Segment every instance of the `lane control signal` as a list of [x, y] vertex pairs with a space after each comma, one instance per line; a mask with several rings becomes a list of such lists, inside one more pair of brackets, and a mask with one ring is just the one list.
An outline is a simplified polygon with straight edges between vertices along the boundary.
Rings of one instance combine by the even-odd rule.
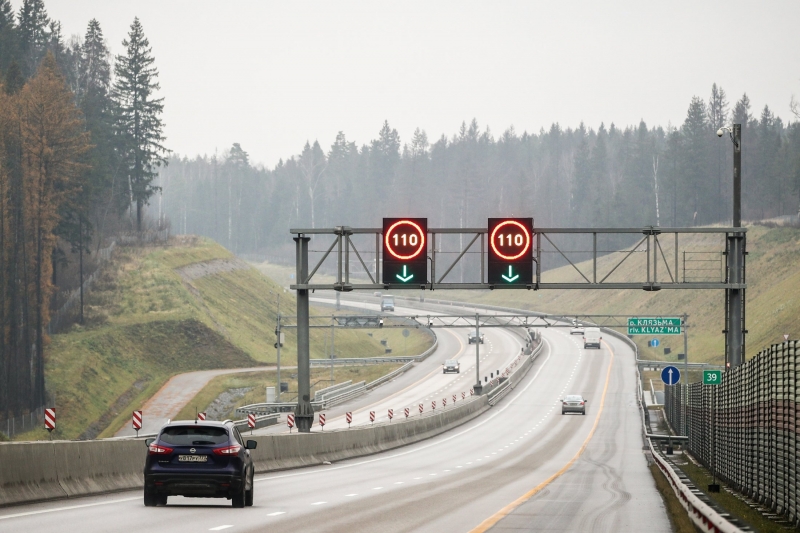
[[489, 246], [488, 255], [488, 283], [495, 285], [531, 285], [533, 280], [533, 218], [489, 218], [488, 223]]
[[427, 283], [427, 218], [383, 218], [383, 247], [382, 280], [383, 284], [407, 284], [411, 286], [418, 287]]

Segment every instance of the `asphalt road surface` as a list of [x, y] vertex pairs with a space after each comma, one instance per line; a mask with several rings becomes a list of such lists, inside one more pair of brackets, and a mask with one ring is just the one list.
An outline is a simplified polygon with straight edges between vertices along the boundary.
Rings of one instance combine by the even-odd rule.
[[[521, 384], [486, 414], [448, 433], [407, 447], [335, 464], [256, 476], [254, 507], [234, 510], [227, 500], [171, 498], [167, 507], [144, 508], [140, 491], [0, 509], [0, 531], [62, 531], [72, 529], [83, 532], [176, 531], [386, 532], [531, 531], [645, 531], [655, 533], [671, 530], [642, 451], [641, 424], [636, 402], [633, 352], [620, 341], [606, 337], [602, 350], [583, 350], [581, 340], [565, 331], [549, 330], [544, 332], [545, 349]], [[561, 415], [559, 399], [569, 393], [582, 393], [589, 401], [586, 415]]]

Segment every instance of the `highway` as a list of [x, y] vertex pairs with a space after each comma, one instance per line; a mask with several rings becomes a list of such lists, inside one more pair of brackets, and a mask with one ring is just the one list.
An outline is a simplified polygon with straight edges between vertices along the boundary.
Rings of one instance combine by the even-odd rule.
[[[430, 412], [435, 400], [437, 410], [453, 406], [452, 396], [456, 394], [456, 403], [463, 401], [462, 392], [467, 398], [476, 380], [475, 363], [475, 345], [467, 343], [467, 328], [440, 328], [436, 330], [439, 341], [438, 349], [425, 360], [391, 382], [379, 387], [363, 397], [326, 411], [327, 419], [325, 429], [347, 428], [344, 412], [353, 412], [352, 426], [370, 424], [369, 411], [375, 411], [375, 422], [389, 422], [388, 409], [393, 409], [395, 418], [404, 418], [404, 408], [409, 408], [409, 416], [419, 416], [418, 404], [423, 403], [424, 414]], [[523, 344], [520, 336], [502, 328], [488, 328], [482, 331], [485, 335], [485, 342], [480, 347], [480, 364], [481, 376], [495, 376], [520, 354]], [[460, 373], [442, 373], [442, 363], [447, 359], [457, 359], [461, 364]], [[348, 301], [347, 306], [361, 308], [374, 312], [379, 310], [379, 304], [353, 302]], [[397, 307], [394, 315], [419, 315], [420, 309]], [[333, 303], [333, 300], [313, 299], [314, 303]], [[440, 313], [425, 311], [425, 314], [435, 315]], [[319, 426], [314, 426], [313, 431], [320, 431]]]
[[[480, 531], [670, 531], [670, 526], [642, 451], [641, 426], [635, 395], [635, 363], [632, 351], [618, 339], [605, 337], [602, 350], [583, 350], [580, 339], [560, 330], [545, 330], [545, 350], [518, 387], [484, 415], [452, 431], [414, 445], [339, 463], [257, 476], [254, 507], [234, 510], [226, 500], [171, 498], [167, 507], [144, 508], [139, 491], [0, 509], [0, 531], [62, 531], [68, 527], [88, 531], [305, 531], [423, 532]], [[589, 400], [587, 416], [561, 415], [558, 399], [572, 392], [583, 394]]]

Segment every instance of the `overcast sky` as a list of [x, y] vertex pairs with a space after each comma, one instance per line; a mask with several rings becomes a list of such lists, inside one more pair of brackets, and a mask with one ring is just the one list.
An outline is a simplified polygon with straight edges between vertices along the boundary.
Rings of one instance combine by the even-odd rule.
[[340, 130], [360, 145], [376, 137], [384, 119], [400, 132], [402, 142], [408, 142], [416, 126], [426, 130], [431, 140], [455, 133], [463, 120], [477, 119], [482, 129], [488, 125], [497, 137], [508, 127], [534, 132], [557, 121], [565, 128], [584, 122], [595, 129], [601, 122], [628, 125], [643, 119], [650, 125], [681, 124], [694, 94], [707, 100], [713, 81], [724, 87], [732, 104], [746, 90], [757, 115], [766, 103], [787, 121], [791, 94], [800, 95], [800, 1], [693, 1], [645, 2], [638, 0], [521, 2], [413, 1], [328, 2], [161, 0], [44, 0], [50, 16], [62, 22], [64, 35], [84, 34], [89, 19], [98, 18], [113, 53], [122, 53], [121, 43], [134, 17], [139, 16], [153, 49], [165, 103], [167, 147], [182, 155], [212, 154], [238, 141], [255, 162], [269, 166], [300, 151], [306, 140], [318, 140], [326, 151]]

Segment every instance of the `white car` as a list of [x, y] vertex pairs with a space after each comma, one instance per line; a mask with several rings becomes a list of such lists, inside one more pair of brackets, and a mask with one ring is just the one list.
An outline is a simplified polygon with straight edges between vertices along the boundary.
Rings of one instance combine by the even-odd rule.
[[468, 333], [468, 343], [471, 344], [479, 342], [484, 345], [484, 334], [480, 334], [479, 340], [478, 337], [477, 332], [474, 330]]
[[575, 323], [571, 329], [570, 330], [570, 334], [573, 335], [584, 335], [585, 331], [584, 327], [583, 325], [579, 323]]

